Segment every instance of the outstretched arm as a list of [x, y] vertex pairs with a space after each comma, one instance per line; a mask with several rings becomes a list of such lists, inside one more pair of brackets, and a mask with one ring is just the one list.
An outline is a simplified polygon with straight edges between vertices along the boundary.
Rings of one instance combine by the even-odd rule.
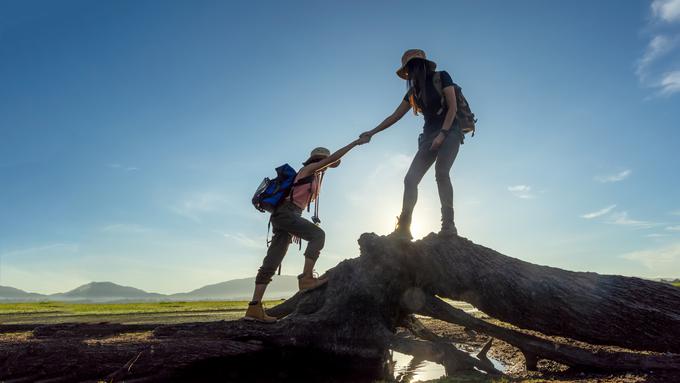
[[354, 147], [368, 142], [368, 138], [360, 138], [353, 141], [349, 144], [333, 153], [328, 157], [318, 162], [312, 163], [303, 167], [299, 173], [299, 177], [302, 178], [309, 176], [319, 171], [323, 170], [329, 166], [337, 162], [348, 152]]
[[369, 138], [375, 134], [388, 128], [394, 124], [398, 121], [410, 110], [411, 106], [407, 101], [403, 100], [402, 101], [393, 113], [389, 116], [375, 128], [369, 131], [362, 133], [360, 137], [368, 136]]

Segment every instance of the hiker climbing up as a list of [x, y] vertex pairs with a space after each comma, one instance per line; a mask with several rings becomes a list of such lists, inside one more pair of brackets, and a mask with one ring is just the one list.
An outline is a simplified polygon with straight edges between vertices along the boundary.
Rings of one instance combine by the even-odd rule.
[[[327, 279], [313, 277], [314, 266], [324, 245], [326, 233], [317, 225], [321, 222], [318, 217], [318, 198], [324, 173], [327, 168], [338, 166], [342, 157], [355, 146], [368, 142], [368, 136], [356, 140], [332, 154], [328, 149], [321, 147], [315, 148], [298, 173], [287, 164], [277, 168], [277, 176], [274, 180], [265, 179], [257, 190], [252, 202], [258, 210], [271, 212], [270, 223], [273, 235], [266, 255], [256, 277], [256, 284], [252, 300], [249, 305], [244, 319], [265, 322], [275, 322], [276, 318], [266, 315], [261, 302], [268, 284], [282, 261], [292, 240], [305, 240], [309, 242], [304, 253], [305, 259], [303, 271], [298, 277], [299, 290], [304, 290], [316, 288], [326, 283]], [[301, 216], [304, 209], [309, 211], [312, 201], [315, 205], [315, 213], [311, 222]]]
[[423, 131], [418, 138], [418, 150], [404, 179], [404, 191], [402, 208], [394, 235], [412, 240], [412, 235], [410, 229], [413, 211], [417, 200], [418, 185], [429, 168], [435, 163], [435, 174], [441, 206], [442, 222], [440, 235], [457, 236], [457, 230], [454, 222], [453, 189], [449, 173], [466, 133], [475, 131], [475, 119], [459, 87], [453, 83], [451, 76], [445, 71], [435, 72], [436, 64], [426, 58], [425, 52], [419, 49], [410, 49], [403, 54], [400, 67], [396, 72], [399, 77], [407, 81], [408, 90], [396, 110], [375, 128], [369, 131], [362, 133], [360, 137], [370, 137], [390, 127], [398, 121], [412, 108], [415, 114], [422, 113], [424, 117]]

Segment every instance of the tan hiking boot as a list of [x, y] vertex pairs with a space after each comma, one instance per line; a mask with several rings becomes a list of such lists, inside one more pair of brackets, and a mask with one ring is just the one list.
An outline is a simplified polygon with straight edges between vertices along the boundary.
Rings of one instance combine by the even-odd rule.
[[264, 323], [275, 323], [277, 320], [277, 318], [269, 316], [265, 313], [265, 310], [261, 302], [250, 302], [247, 310], [245, 315], [243, 319], [249, 321], [254, 321]]
[[401, 240], [411, 241], [413, 238], [410, 228], [410, 223], [411, 225], [410, 219], [405, 219], [398, 215], [396, 224], [395, 229], [392, 233], [388, 235], [388, 237], [395, 238]]
[[323, 285], [327, 283], [329, 279], [323, 278], [324, 279], [312, 277], [298, 277], [298, 283], [300, 292], [304, 290], [314, 289]]

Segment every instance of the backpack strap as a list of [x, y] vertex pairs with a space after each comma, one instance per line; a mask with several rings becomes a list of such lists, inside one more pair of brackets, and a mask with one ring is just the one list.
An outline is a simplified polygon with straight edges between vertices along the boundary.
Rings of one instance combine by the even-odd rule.
[[318, 181], [317, 188], [317, 192], [315, 201], [315, 205], [314, 214], [312, 218], [315, 224], [319, 225], [322, 222], [319, 218], [319, 206], [320, 192], [323, 179], [325, 172], [324, 170], [320, 175]]
[[436, 114], [439, 115], [443, 112], [444, 108], [446, 105], [445, 94], [444, 96], [443, 91], [441, 77], [441, 72], [435, 72], [432, 79], [433, 83], [433, 85], [438, 94], [440, 98], [440, 109], [438, 110]]
[[[310, 206], [312, 201], [313, 193], [313, 181], [309, 183], [309, 195], [307, 203], [307, 212], [311, 211], [310, 210]], [[316, 174], [314, 174], [313, 177], [316, 178]]]
[[270, 216], [267, 227], [266, 244], [267, 248], [269, 248], [271, 242], [269, 239], [269, 235], [271, 228], [271, 214]]

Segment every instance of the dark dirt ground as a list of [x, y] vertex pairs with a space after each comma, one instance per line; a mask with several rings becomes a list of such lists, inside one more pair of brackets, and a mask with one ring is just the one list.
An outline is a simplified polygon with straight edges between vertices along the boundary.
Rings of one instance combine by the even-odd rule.
[[[488, 356], [503, 364], [506, 377], [492, 380], [479, 375], [471, 376], [464, 374], [446, 377], [429, 382], [535, 382], [627, 383], [647, 382], [652, 383], [669, 383], [680, 382], [680, 372], [674, 373], [651, 371], [639, 371], [613, 374], [570, 371], [566, 366], [545, 360], [539, 362], [538, 371], [527, 371], [524, 366], [524, 357], [518, 349], [500, 340], [495, 340]], [[105, 317], [87, 316], [83, 322], [99, 322], [138, 323], [143, 326], [159, 324], [219, 320], [231, 320], [239, 318], [242, 314], [231, 308], [222, 312], [201, 312], [179, 317], [176, 313], [140, 315], [121, 316], [114, 319], [110, 316]], [[424, 324], [438, 334], [448, 339], [461, 349], [474, 354], [482, 348], [490, 337], [473, 331], [466, 331], [463, 327], [428, 318], [420, 318]], [[33, 342], [41, 342], [40, 338], [34, 336], [29, 327], [24, 329], [15, 326], [30, 326], [26, 318], [15, 318], [14, 326], [5, 321], [0, 324], [0, 352], [14, 350]], [[102, 338], [86, 339], [82, 341], [93, 346], [104, 343], [153, 342], [151, 331], [141, 329], [136, 331]], [[548, 337], [538, 333], [527, 331], [528, 333], [563, 343], [573, 344], [594, 350], [603, 349], [622, 351], [619, 348], [589, 345], [564, 338]], [[487, 317], [482, 313], [473, 312], [474, 315], [498, 324], [508, 326]], [[2, 368], [0, 364], [0, 383], [2, 380]], [[67, 317], [61, 319], [69, 321]], [[49, 319], [50, 324], [55, 323]]]

